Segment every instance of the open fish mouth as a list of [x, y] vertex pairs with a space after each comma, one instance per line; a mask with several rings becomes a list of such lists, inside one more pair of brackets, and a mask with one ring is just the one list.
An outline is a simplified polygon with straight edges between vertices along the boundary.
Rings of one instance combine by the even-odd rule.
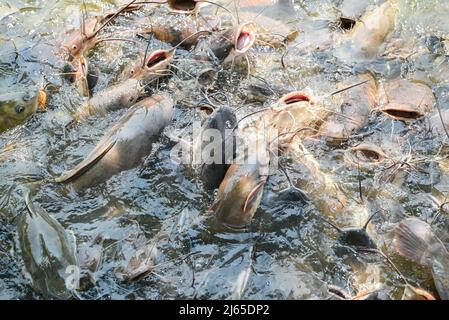
[[389, 104], [383, 108], [382, 107], [381, 112], [396, 120], [409, 121], [411, 121], [416, 120], [420, 118], [424, 115], [422, 111], [416, 108], [409, 105], [399, 104]]
[[282, 104], [291, 105], [300, 102], [311, 102], [311, 96], [301, 91], [295, 91], [283, 96], [279, 99], [279, 103], [284, 103]]
[[338, 24], [341, 30], [345, 31], [349, 31], [353, 29], [356, 23], [356, 20], [349, 17], [340, 17], [339, 22]]
[[156, 70], [162, 68], [163, 68], [170, 62], [172, 58], [174, 53], [173, 51], [163, 50], [157, 50], [150, 55], [147, 60], [146, 65], [147, 68], [152, 70]]
[[179, 13], [192, 13], [196, 11], [197, 9], [197, 1], [193, 0], [169, 0], [168, 2], [168, 6], [171, 11]]
[[376, 164], [380, 163], [387, 158], [387, 156], [382, 149], [374, 145], [368, 144], [361, 144], [351, 149], [350, 149], [348, 157], [350, 158], [349, 160], [353, 163], [363, 163]]
[[248, 51], [253, 45], [255, 41], [255, 33], [250, 23], [248, 23], [240, 26], [237, 32], [234, 46], [237, 53], [242, 54]]

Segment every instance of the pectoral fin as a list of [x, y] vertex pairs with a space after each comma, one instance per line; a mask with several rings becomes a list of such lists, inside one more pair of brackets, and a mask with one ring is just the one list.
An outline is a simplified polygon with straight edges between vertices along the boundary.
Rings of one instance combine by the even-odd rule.
[[421, 220], [414, 218], [410, 218], [402, 221], [395, 230], [395, 244], [397, 252], [401, 255], [411, 260], [423, 265], [429, 265], [426, 257], [430, 252], [432, 246], [436, 241], [435, 237], [429, 225]]
[[31, 193], [28, 189], [25, 193], [25, 201], [26, 207], [28, 211], [28, 212], [31, 217], [36, 215], [35, 211], [36, 211], [34, 206], [31, 200]]
[[99, 161], [103, 158], [106, 153], [114, 146], [117, 140], [115, 135], [110, 138], [103, 143], [101, 143], [89, 154], [87, 158], [80, 163], [73, 169], [63, 174], [59, 177], [54, 180], [58, 183], [67, 182], [72, 181], [86, 172]]

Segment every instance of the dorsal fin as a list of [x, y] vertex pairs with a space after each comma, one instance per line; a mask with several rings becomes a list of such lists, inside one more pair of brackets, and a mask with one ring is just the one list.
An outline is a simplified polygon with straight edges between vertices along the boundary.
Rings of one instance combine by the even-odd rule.
[[35, 216], [35, 211], [36, 211], [34, 206], [31, 200], [31, 194], [30, 190], [27, 190], [25, 194], [25, 202], [27, 210], [31, 217], [34, 216]]
[[138, 102], [128, 110], [122, 117], [115, 126], [111, 128], [105, 136], [101, 139], [99, 143], [89, 154], [86, 159], [85, 159], [74, 168], [55, 179], [55, 182], [60, 183], [68, 182], [72, 181], [90, 169], [94, 165], [104, 157], [108, 152], [115, 144], [120, 130], [123, 126], [135, 113], [141, 106]]
[[106, 153], [115, 145], [117, 139], [115, 135], [108, 139], [103, 143], [100, 144], [89, 154], [87, 158], [80, 163], [73, 169], [63, 174], [59, 177], [54, 180], [59, 183], [68, 182], [72, 181], [86, 172], [99, 161], [103, 158]]

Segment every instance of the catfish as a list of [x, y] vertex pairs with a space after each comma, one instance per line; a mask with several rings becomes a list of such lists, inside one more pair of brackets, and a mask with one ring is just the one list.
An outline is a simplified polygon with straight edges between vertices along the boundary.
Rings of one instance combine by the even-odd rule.
[[54, 180], [58, 183], [71, 183], [75, 190], [80, 190], [97, 185], [114, 175], [137, 166], [145, 156], [149, 155], [152, 149], [152, 143], [156, 141], [162, 131], [171, 121], [174, 111], [174, 102], [171, 97], [166, 94], [159, 94], [145, 99], [131, 107], [107, 133], [103, 137], [94, 149], [88, 154], [86, 158], [73, 169], [68, 171]]
[[68, 284], [72, 284], [69, 277], [75, 276], [76, 268], [78, 268], [78, 263], [75, 252], [75, 244], [61, 224], [38, 204], [32, 202], [29, 191], [25, 196], [26, 212], [20, 216], [17, 225], [18, 237], [26, 270], [31, 277], [33, 286], [46, 299], [69, 299], [73, 297], [76, 286], [76, 277], [72, 279], [74, 287], [69, 289]]
[[[218, 188], [231, 164], [236, 154], [236, 140], [234, 127], [237, 123], [237, 119], [235, 115], [234, 110], [229, 107], [222, 106], [214, 109], [204, 122], [198, 135], [194, 140], [192, 148], [193, 153], [192, 162], [192, 166], [199, 175], [206, 188], [213, 189]], [[213, 149], [213, 155], [210, 153]], [[214, 154], [219, 151], [220, 154]]]
[[219, 187], [217, 197], [214, 203], [210, 208], [219, 224], [231, 230], [241, 230], [250, 224], [260, 204], [263, 194], [263, 190], [268, 178], [269, 153], [264, 142], [261, 140], [254, 142], [257, 146], [256, 157], [248, 156], [246, 153], [237, 158], [229, 168], [224, 178]]

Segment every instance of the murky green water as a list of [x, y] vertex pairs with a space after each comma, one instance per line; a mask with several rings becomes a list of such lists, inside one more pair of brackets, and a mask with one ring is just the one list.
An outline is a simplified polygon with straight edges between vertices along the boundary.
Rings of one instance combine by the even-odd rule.
[[[168, 81], [154, 84], [152, 90], [183, 86], [183, 98], [177, 105], [175, 119], [155, 145], [152, 153], [138, 168], [124, 172], [81, 194], [68, 191], [65, 187], [48, 183], [41, 186], [34, 199], [76, 236], [77, 244], [92, 244], [97, 237], [103, 238], [103, 261], [96, 275], [97, 283], [87, 285], [78, 294], [85, 299], [167, 299], [182, 298], [303, 299], [327, 299], [326, 283], [344, 287], [351, 293], [382, 288], [393, 297], [401, 298], [404, 281], [380, 256], [341, 251], [336, 242], [338, 234], [318, 217], [322, 214], [313, 204], [282, 199], [278, 192], [288, 185], [282, 171], [270, 177], [262, 203], [249, 229], [242, 233], [216, 233], [210, 228], [207, 211], [215, 196], [205, 190], [198, 179], [170, 160], [170, 151], [174, 143], [166, 136], [181, 132], [198, 115], [190, 106], [203, 98], [184, 73], [175, 70], [176, 75]], [[0, 299], [39, 298], [25, 277], [15, 226], [16, 217], [24, 211], [23, 194], [26, 182], [57, 176], [82, 160], [104, 133], [125, 111], [118, 111], [73, 127], [66, 127], [69, 117], [68, 109], [77, 106], [82, 100], [72, 86], [61, 78], [61, 62], [55, 54], [63, 30], [79, 26], [82, 6], [76, 1], [15, 1], [1, 0], [0, 8], [0, 89], [13, 90], [18, 86], [47, 86], [48, 98], [47, 112], [36, 114], [25, 123], [0, 134]], [[390, 2], [398, 9], [394, 30], [386, 40], [385, 52], [396, 39], [402, 39], [402, 45], [392, 53], [365, 63], [342, 62], [333, 56], [338, 47], [336, 23], [341, 15], [358, 17], [377, 6], [381, 1], [347, 1], [315, 0], [290, 2], [284, 1], [263, 10], [263, 16], [284, 21], [290, 29], [300, 31], [285, 60], [287, 67], [283, 68], [280, 62], [284, 50], [258, 45], [249, 54], [252, 74], [265, 78], [279, 95], [297, 89], [303, 89], [323, 99], [352, 73], [367, 70], [372, 71], [380, 82], [400, 76], [422, 80], [433, 89], [441, 109], [449, 109], [449, 65], [448, 52], [433, 54], [427, 49], [425, 39], [430, 35], [449, 37], [448, 2], [444, 0], [395, 0]], [[312, 145], [310, 150], [321, 166], [349, 199], [347, 210], [333, 220], [341, 226], [362, 226], [367, 218], [367, 209], [380, 212], [370, 225], [369, 231], [382, 251], [392, 259], [411, 284], [434, 291], [431, 276], [427, 271], [397, 256], [391, 245], [393, 228], [405, 216], [416, 216], [430, 222], [439, 211], [439, 204], [447, 201], [448, 175], [435, 161], [447, 155], [442, 140], [429, 135], [427, 118], [411, 124], [391, 120], [378, 113], [372, 113], [368, 126], [342, 146]], [[403, 165], [388, 183], [379, 183], [379, 170], [375, 168], [361, 172], [343, 160], [341, 151], [362, 141], [366, 140], [392, 150], [391, 156], [398, 161], [408, 155], [410, 159], [424, 159], [411, 166]], [[106, 42], [98, 46], [89, 57], [89, 63], [101, 72], [96, 92], [116, 82], [120, 71], [138, 54], [144, 52], [146, 43]], [[155, 272], [135, 282], [121, 281], [114, 272], [130, 244], [139, 237], [155, 243], [158, 251]], [[259, 80], [245, 77], [245, 68], [226, 69], [219, 70], [220, 85], [234, 108], [253, 103], [239, 110], [239, 116], [264, 104], [248, 101], [248, 87], [253, 84], [264, 85]], [[138, 14], [118, 18], [116, 27], [108, 27], [108, 33], [126, 30], [142, 17], [162, 13], [149, 7]], [[311, 178], [291, 159], [282, 159], [295, 183], [304, 184]], [[449, 241], [447, 214], [443, 212], [433, 227], [443, 241]], [[90, 15], [113, 8], [113, 1], [85, 1]], [[188, 68], [187, 52], [181, 52], [174, 63], [179, 69]], [[241, 20], [250, 12], [260, 12], [264, 6], [239, 9]], [[152, 40], [150, 49], [169, 48], [167, 44]], [[359, 200], [359, 176], [364, 196], [364, 205]], [[268, 105], [279, 97], [271, 95], [263, 102]], [[242, 287], [242, 279], [249, 274], [248, 282]], [[128, 34], [128, 38], [139, 39], [136, 35]], [[273, 33], [281, 26], [273, 25]]]

